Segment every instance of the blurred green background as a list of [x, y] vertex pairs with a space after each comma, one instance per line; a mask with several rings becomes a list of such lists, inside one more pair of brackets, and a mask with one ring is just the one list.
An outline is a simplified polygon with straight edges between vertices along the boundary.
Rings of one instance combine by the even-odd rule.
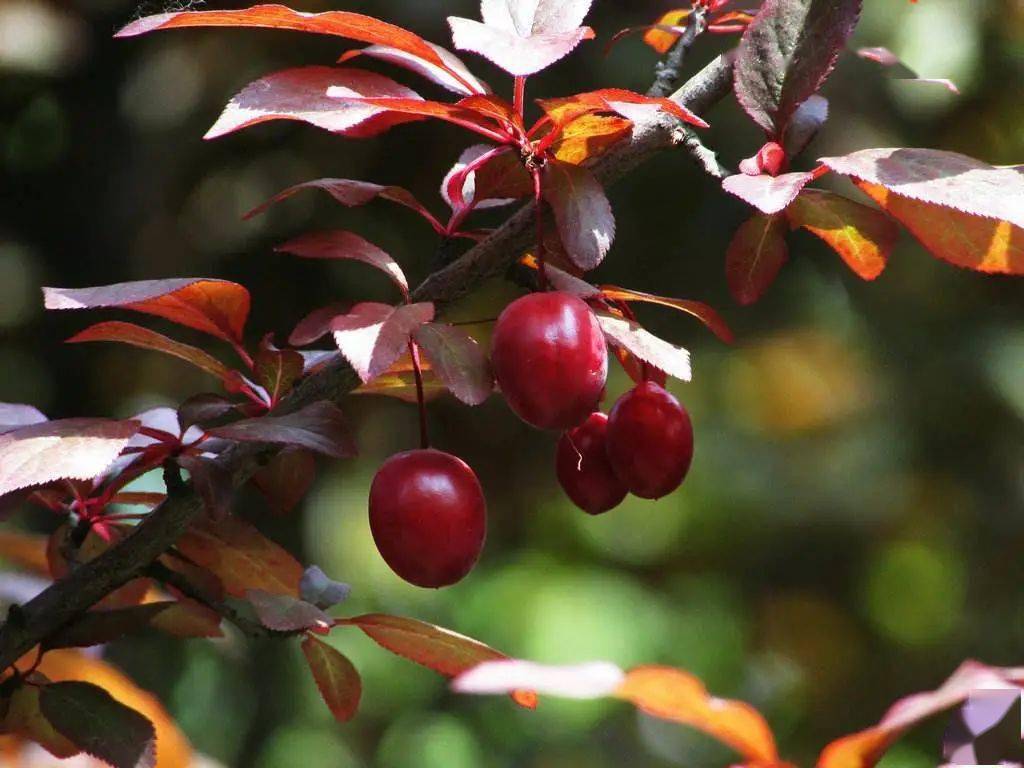
[[[747, 211], [678, 155], [664, 155], [610, 190], [620, 229], [613, 251], [595, 279], [713, 303], [735, 327], [739, 342], [727, 349], [694, 322], [658, 308], [640, 308], [652, 330], [693, 350], [694, 381], [673, 389], [691, 411], [697, 435], [696, 461], [684, 488], [656, 504], [632, 499], [602, 518], [589, 518], [567, 503], [553, 477], [553, 436], [532, 432], [496, 398], [472, 411], [445, 399], [430, 406], [434, 444], [464, 457], [480, 475], [490, 503], [490, 537], [480, 566], [463, 583], [438, 593], [411, 588], [389, 572], [373, 548], [365, 513], [369, 481], [382, 459], [417, 442], [414, 407], [370, 397], [351, 398], [347, 410], [358, 429], [361, 459], [326, 465], [300, 514], [275, 519], [255, 495], [240, 496], [236, 508], [275, 539], [355, 588], [346, 610], [405, 613], [470, 634], [516, 656], [547, 662], [668, 663], [698, 673], [715, 693], [747, 699], [768, 715], [787, 758], [808, 766], [827, 740], [875, 722], [895, 697], [937, 684], [966, 656], [1000, 664], [1024, 664], [1024, 294], [1019, 280], [984, 277], [937, 262], [907, 237], [878, 281], [862, 283], [812, 236], [793, 236], [791, 262], [763, 301], [742, 311], [727, 296], [723, 271], [724, 247]], [[337, 226], [355, 230], [392, 252], [415, 281], [426, 275], [437, 244], [418, 217], [382, 202], [350, 211], [309, 192], [248, 223], [240, 215], [286, 185], [326, 175], [403, 184], [441, 213], [436, 184], [471, 138], [452, 125], [414, 124], [369, 141], [345, 140], [296, 124], [267, 124], [212, 143], [200, 139], [231, 95], [252, 79], [288, 65], [332, 62], [345, 43], [289, 33], [226, 30], [171, 32], [118, 43], [110, 35], [126, 21], [164, 6], [123, 0], [0, 0], [0, 400], [33, 403], [51, 416], [130, 414], [210, 389], [211, 380], [168, 357], [109, 345], [60, 346], [63, 339], [102, 315], [43, 314], [38, 288], [196, 275], [236, 279], [253, 291], [252, 339], [273, 330], [281, 340], [309, 309], [340, 299], [392, 300], [386, 280], [358, 265], [295, 261], [272, 253], [272, 246], [307, 229]], [[507, 701], [458, 698], [437, 676], [379, 650], [352, 629], [332, 638], [355, 662], [364, 677], [363, 711], [346, 727], [335, 726], [301, 663], [297, 646], [151, 639], [113, 646], [109, 656], [164, 700], [198, 749], [223, 765], [257, 768], [367, 766], [386, 768], [721, 766], [733, 758], [705, 738], [614, 704], [543, 701], [537, 714], [517, 711]], [[964, 93], [888, 79], [871, 63], [846, 55], [826, 88], [833, 115], [808, 157], [894, 145], [952, 148], [997, 164], [1024, 163], [1024, 3], [1020, 0], [868, 0], [856, 44], [889, 46], [927, 77], [952, 77]], [[530, 83], [530, 96], [557, 95], [610, 85], [646, 90], [656, 57], [634, 37], [602, 57], [602, 43], [623, 26], [648, 23], [672, 4], [645, 0], [598, 0], [589, 20], [601, 38]], [[446, 15], [476, 16], [473, 0], [305, 1], [302, 10], [340, 8], [374, 14], [447, 44]], [[731, 165], [757, 150], [759, 135], [730, 99], [711, 112], [708, 140]], [[886, 759], [889, 766], [933, 766], [940, 757], [940, 724], [905, 741]], [[496, 282], [454, 311], [461, 318], [492, 317], [513, 289]], [[704, 39], [690, 56], [691, 71], [730, 41]], [[471, 67], [504, 93], [510, 84], [486, 62], [472, 58]], [[425, 94], [442, 95], [422, 80], [379, 66]], [[54, 522], [33, 513], [16, 519], [44, 530]], [[619, 371], [610, 382], [609, 401], [627, 387]]]

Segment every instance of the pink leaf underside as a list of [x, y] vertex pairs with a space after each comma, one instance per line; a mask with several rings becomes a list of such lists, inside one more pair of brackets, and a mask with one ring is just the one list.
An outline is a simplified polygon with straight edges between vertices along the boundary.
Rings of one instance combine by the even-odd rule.
[[228, 340], [241, 340], [250, 307], [250, 296], [244, 286], [228, 281], [205, 278], [180, 278], [176, 279], [139, 281], [76, 289], [47, 287], [43, 288], [45, 308], [54, 310], [109, 308], [118, 307], [155, 315]]
[[262, 590], [254, 589], [248, 591], [247, 596], [263, 626], [279, 632], [292, 632], [309, 629], [326, 630], [332, 625], [332, 620], [323, 610], [311, 604], [288, 595], [273, 594]]
[[434, 315], [434, 304], [426, 303], [405, 305], [397, 307], [373, 302], [366, 302], [355, 305], [349, 313], [334, 318], [331, 325], [336, 344], [364, 383], [372, 380], [387, 370], [407, 348], [412, 332], [419, 326], [431, 321]]
[[464, 330], [450, 325], [427, 323], [414, 330], [414, 338], [431, 364], [434, 372], [459, 400], [469, 405], [479, 405], [487, 399], [493, 390], [493, 379], [487, 355], [481, 346]]
[[12, 431], [19, 428], [48, 421], [48, 419], [42, 412], [30, 405], [9, 403], [0, 403], [0, 434]]
[[592, 270], [600, 264], [610, 249], [615, 236], [615, 221], [612, 209], [601, 185], [587, 168], [551, 159], [545, 166], [544, 196], [553, 211], [563, 244], [571, 260], [583, 270]]
[[373, 45], [384, 45], [405, 51], [441, 67], [446, 65], [430, 44], [410, 31], [369, 16], [343, 11], [330, 11], [322, 13], [307, 13], [296, 11], [282, 5], [264, 4], [243, 9], [218, 11], [182, 11], [159, 14], [139, 19], [120, 30], [115, 37], [131, 37], [162, 29], [197, 27], [253, 27], [296, 31], [342, 37]]
[[970, 157], [942, 150], [906, 148], [882, 148], [864, 150], [840, 157], [821, 158], [821, 162], [834, 172], [885, 187], [895, 194], [935, 205], [947, 207], [983, 218], [1009, 222], [1024, 229], [1024, 167], [996, 167]]
[[507, 72], [516, 76], [528, 76], [544, 69], [566, 56], [582, 42], [595, 36], [589, 27], [581, 27], [565, 32], [536, 34], [528, 37], [471, 20], [458, 17], [449, 17], [455, 47], [482, 55]]
[[941, 85], [954, 94], [960, 95], [959, 87], [952, 81], [944, 78], [925, 78], [920, 76], [889, 49], [882, 47], [866, 47], [857, 49], [856, 53], [861, 58], [875, 62], [888, 69], [893, 78], [907, 81]]
[[461, 674], [452, 681], [452, 687], [455, 692], [473, 694], [509, 694], [518, 690], [529, 690], [537, 693], [573, 699], [596, 699], [612, 695], [625, 679], [625, 673], [617, 666], [607, 662], [593, 662], [564, 666], [545, 665], [521, 660], [505, 660], [484, 662]]
[[459, 95], [466, 96], [477, 94], [487, 94], [492, 92], [489, 85], [472, 74], [463, 61], [452, 52], [431, 43], [427, 43], [445, 63], [446, 67], [441, 67], [414, 54], [385, 45], [375, 45], [359, 50], [349, 51], [340, 58], [338, 63], [343, 63], [359, 56], [367, 56], [406, 68]]
[[396, 98], [412, 100], [423, 100], [414, 91], [382, 75], [360, 69], [319, 66], [310, 66], [280, 71], [254, 81], [233, 97], [217, 121], [204, 138], [213, 139], [256, 124], [273, 120], [290, 120], [304, 122], [331, 132], [359, 138], [374, 136], [400, 123], [416, 120], [417, 116], [391, 112], [384, 107], [358, 102], [359, 98]]
[[394, 259], [384, 251], [355, 233], [343, 230], [333, 230], [306, 234], [277, 247], [275, 250], [299, 256], [303, 258], [353, 260], [368, 264], [387, 274], [404, 295], [408, 295], [409, 285], [403, 271]]
[[[449, 206], [454, 209], [459, 208], [454, 203], [449, 192], [449, 187], [456, 175], [464, 171], [467, 166], [496, 148], [490, 145], [478, 144], [469, 147], [463, 151], [457, 161], [445, 176], [440, 189], [442, 197]], [[474, 200], [476, 192], [476, 172], [465, 175], [462, 188], [463, 201], [466, 206], [473, 204], [476, 209], [483, 209], [502, 206], [515, 202], [515, 198], [486, 199], [478, 201]]]
[[690, 381], [692, 376], [689, 352], [682, 347], [678, 347], [655, 336], [635, 321], [600, 312], [596, 314], [606, 337], [612, 342], [624, 348], [641, 360], [682, 381]]
[[90, 479], [103, 473], [114, 461], [141, 426], [135, 421], [118, 421], [79, 418], [33, 424], [7, 433], [0, 437], [0, 495], [21, 489], [63, 479]]
[[735, 90], [738, 101], [751, 118], [771, 136], [776, 137], [782, 133], [796, 109], [822, 86], [857, 23], [861, 8], [861, 0], [834, 0], [824, 3], [813, 0], [766, 0], [745, 32], [738, 47], [734, 75]]
[[481, 0], [481, 16], [484, 23], [489, 26], [518, 34], [524, 37], [541, 33], [562, 33], [574, 30], [580, 26], [590, 10], [593, 0]]
[[785, 209], [797, 196], [804, 187], [814, 179], [814, 174], [810, 172], [793, 172], [774, 177], [764, 174], [754, 176], [741, 173], [730, 176], [723, 180], [722, 185], [725, 190], [747, 202], [767, 214], [777, 213]]

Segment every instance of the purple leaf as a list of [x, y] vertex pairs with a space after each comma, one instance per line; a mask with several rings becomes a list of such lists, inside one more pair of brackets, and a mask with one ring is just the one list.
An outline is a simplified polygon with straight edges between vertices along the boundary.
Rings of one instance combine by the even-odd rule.
[[350, 207], [362, 206], [379, 197], [411, 209], [427, 219], [436, 230], [443, 230], [441, 226], [412, 193], [402, 187], [381, 185], [357, 180], [334, 178], [324, 178], [298, 184], [285, 189], [272, 198], [247, 213], [244, 218], [248, 219], [263, 213], [271, 206], [292, 196], [301, 191], [309, 189], [318, 189], [327, 193], [343, 206]]
[[434, 306], [430, 302], [396, 307], [378, 303], [366, 302], [355, 305], [349, 313], [335, 318], [331, 323], [336, 344], [365, 384], [387, 370], [406, 349], [412, 333], [416, 328], [434, 319]]
[[409, 288], [404, 272], [394, 259], [384, 251], [360, 236], [348, 231], [340, 230], [333, 230], [303, 235], [275, 248], [279, 252], [284, 252], [305, 258], [320, 259], [346, 259], [358, 261], [373, 266], [386, 273], [399, 288], [404, 296], [408, 296]]
[[0, 403], [0, 434], [6, 433], [25, 426], [46, 422], [47, 418], [41, 411], [30, 405], [7, 403]]
[[182, 455], [177, 458], [178, 464], [189, 473], [194, 487], [203, 502], [207, 514], [215, 521], [222, 520], [230, 514], [234, 495], [231, 473], [217, 462], [195, 456]]
[[237, 404], [221, 395], [208, 393], [192, 396], [178, 407], [178, 418], [180, 425], [180, 430], [184, 431], [195, 425], [207, 425], [224, 417], [236, 410]]
[[138, 712], [120, 703], [102, 688], [86, 682], [61, 682], [44, 685], [40, 692], [39, 704], [42, 714], [57, 732], [88, 754], [100, 759], [117, 768], [154, 768], [156, 761], [156, 734], [152, 723]]
[[864, 149], [841, 157], [822, 158], [820, 162], [837, 173], [882, 186], [895, 194], [935, 205], [943, 206], [984, 218], [1008, 221], [1018, 227], [1024, 227], [1024, 167], [996, 167], [967, 156], [942, 150], [907, 148]]
[[326, 610], [345, 601], [351, 593], [351, 587], [347, 584], [331, 580], [318, 566], [314, 565], [307, 568], [300, 582], [300, 594], [302, 599], [322, 609]]
[[313, 343], [325, 335], [331, 332], [331, 323], [334, 318], [346, 314], [352, 310], [353, 306], [349, 301], [342, 303], [336, 303], [315, 309], [311, 312], [296, 325], [289, 338], [289, 343], [295, 346], [302, 346]]
[[252, 482], [264, 497], [273, 512], [282, 515], [289, 514], [303, 499], [316, 477], [316, 464], [314, 456], [309, 451], [298, 448], [286, 448], [281, 451], [253, 476]]
[[615, 219], [603, 188], [591, 172], [586, 168], [552, 159], [545, 164], [544, 196], [553, 211], [561, 239], [568, 255], [577, 266], [584, 270], [592, 270], [600, 264], [609, 250], [615, 235]]
[[254, 361], [254, 373], [257, 383], [267, 391], [273, 403], [277, 402], [292, 389], [295, 383], [304, 373], [305, 361], [302, 355], [294, 350], [282, 350], [273, 346], [270, 334], [263, 339]]
[[461, 674], [452, 681], [452, 689], [458, 693], [477, 694], [509, 694], [519, 690], [529, 690], [535, 693], [582, 700], [602, 698], [612, 695], [625, 679], [625, 674], [619, 667], [608, 662], [593, 662], [564, 666], [544, 665], [526, 661], [510, 660], [484, 662]]
[[588, 13], [592, 4], [592, 0], [481, 0], [481, 16], [484, 24], [494, 28], [515, 33], [522, 37], [528, 37], [539, 34], [557, 34], [571, 32], [580, 26]]
[[780, 212], [793, 202], [804, 187], [814, 179], [815, 175], [810, 172], [794, 172], [773, 177], [766, 174], [757, 175], [737, 174], [730, 176], [723, 180], [722, 185], [725, 190], [749, 203], [764, 213], [771, 214]]
[[235, 441], [246, 442], [273, 443], [306, 448], [336, 458], [348, 458], [356, 455], [357, 451], [345, 418], [335, 404], [321, 400], [293, 413], [282, 416], [266, 416], [241, 420], [237, 422], [208, 430], [209, 434]]
[[274, 594], [256, 589], [248, 590], [247, 598], [255, 610], [260, 621], [266, 628], [281, 632], [293, 632], [305, 630], [329, 630], [333, 622], [331, 618], [315, 605], [288, 595]]
[[103, 473], [115, 460], [139, 429], [139, 422], [81, 418], [45, 422], [19, 428], [0, 436], [0, 495], [61, 479], [91, 479]]
[[395, 125], [418, 118], [391, 113], [385, 108], [349, 100], [341, 101], [328, 94], [328, 88], [347, 97], [421, 99], [415, 92], [384, 76], [358, 69], [310, 66], [281, 71], [255, 81], [236, 94], [204, 138], [213, 139], [262, 122], [273, 120], [291, 120], [304, 122], [331, 132], [361, 138], [373, 136]]
[[739, 227], [729, 245], [726, 256], [726, 276], [730, 292], [735, 300], [742, 305], [748, 305], [757, 301], [774, 281], [782, 267], [788, 259], [788, 250], [785, 239], [786, 230], [785, 219], [781, 216], [756, 214]]
[[[478, 144], [467, 148], [461, 154], [459, 158], [446, 175], [440, 187], [441, 196], [451, 209], [456, 210], [462, 207], [474, 207], [478, 209], [483, 209], [503, 206], [514, 202], [516, 198], [486, 198], [476, 201], [476, 171], [465, 172], [466, 168], [486, 155], [493, 153], [502, 148], [484, 144]], [[456, 176], [463, 175], [461, 207], [453, 199], [450, 187]]]
[[597, 317], [606, 336], [609, 341], [624, 348], [641, 360], [676, 378], [685, 381], [691, 381], [690, 353], [685, 349], [671, 344], [651, 334], [635, 321], [598, 311]]
[[492, 91], [487, 84], [473, 75], [462, 60], [446, 49], [428, 42], [429, 45], [446, 66], [442, 67], [413, 53], [383, 45], [374, 45], [358, 50], [346, 52], [338, 62], [343, 63], [361, 55], [385, 61], [410, 70], [453, 92], [462, 96], [488, 94]]
[[739, 45], [734, 71], [734, 85], [738, 100], [750, 117], [771, 137], [776, 139], [782, 135], [797, 108], [821, 88], [858, 21], [862, 0], [766, 0], [746, 30]]
[[452, 393], [461, 401], [469, 405], [479, 405], [487, 399], [493, 390], [493, 376], [487, 355], [477, 342], [466, 332], [453, 326], [428, 322], [416, 329], [413, 336], [432, 366], [435, 373]]
[[958, 87], [953, 81], [943, 78], [922, 78], [889, 49], [882, 47], [866, 47], [857, 49], [856, 53], [860, 57], [877, 63], [889, 69], [891, 75], [894, 79], [898, 79], [924, 83], [941, 85], [954, 94], [959, 95], [960, 91]]

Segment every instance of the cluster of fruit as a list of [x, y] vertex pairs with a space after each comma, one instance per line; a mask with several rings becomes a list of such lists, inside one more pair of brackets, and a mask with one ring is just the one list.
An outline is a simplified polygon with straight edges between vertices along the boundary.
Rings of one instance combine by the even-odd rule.
[[[674, 397], [655, 382], [645, 380], [620, 398], [607, 416], [597, 410], [605, 389], [608, 366], [607, 344], [597, 318], [584, 301], [563, 291], [532, 293], [509, 304], [497, 320], [493, 337], [491, 359], [497, 381], [510, 408], [527, 423], [542, 430], [564, 430], [557, 449], [556, 470], [559, 481], [572, 502], [593, 516], [614, 508], [630, 493], [649, 499], [659, 498], [679, 487], [689, 468], [693, 453], [693, 433], [689, 414]], [[373, 480], [369, 501], [371, 530], [382, 557], [399, 576], [417, 586], [437, 588], [458, 582], [474, 567], [482, 549], [486, 533], [486, 502], [476, 475], [462, 459], [434, 449], [420, 449], [397, 454], [384, 463]]]

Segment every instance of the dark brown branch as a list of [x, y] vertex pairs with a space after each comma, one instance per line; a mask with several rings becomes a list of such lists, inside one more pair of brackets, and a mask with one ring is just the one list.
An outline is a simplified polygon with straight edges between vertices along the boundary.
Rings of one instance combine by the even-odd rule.
[[[23, 606], [12, 607], [7, 620], [0, 628], [0, 670], [8, 667], [52, 633], [81, 614], [111, 592], [140, 575], [178, 540], [202, 511], [201, 500], [188, 485], [179, 487], [172, 481], [168, 499], [158, 507], [123, 540], [89, 563], [84, 563]], [[439, 308], [473, 290], [489, 278], [502, 274], [530, 244], [534, 209], [531, 203], [512, 216], [505, 224], [465, 254], [427, 279], [414, 291], [414, 301], [434, 301]], [[611, 149], [592, 169], [604, 184], [611, 184], [660, 151], [675, 146], [685, 146], [686, 132], [677, 120], [667, 115], [635, 127], [631, 140]], [[303, 381], [279, 407], [278, 413], [286, 413], [324, 399], [338, 402], [359, 384], [357, 377], [349, 366], [339, 361]], [[731, 90], [731, 58], [721, 55], [694, 76], [671, 97], [698, 114], [705, 112]], [[268, 447], [238, 445], [217, 459], [232, 474], [234, 487], [242, 486], [255, 472], [267, 457]]]
[[646, 95], [656, 97], [667, 97], [675, 90], [681, 75], [682, 66], [689, 50], [697, 38], [705, 31], [707, 26], [706, 11], [703, 7], [695, 7], [689, 16], [684, 31], [663, 59], [656, 64], [655, 71], [655, 80]]

